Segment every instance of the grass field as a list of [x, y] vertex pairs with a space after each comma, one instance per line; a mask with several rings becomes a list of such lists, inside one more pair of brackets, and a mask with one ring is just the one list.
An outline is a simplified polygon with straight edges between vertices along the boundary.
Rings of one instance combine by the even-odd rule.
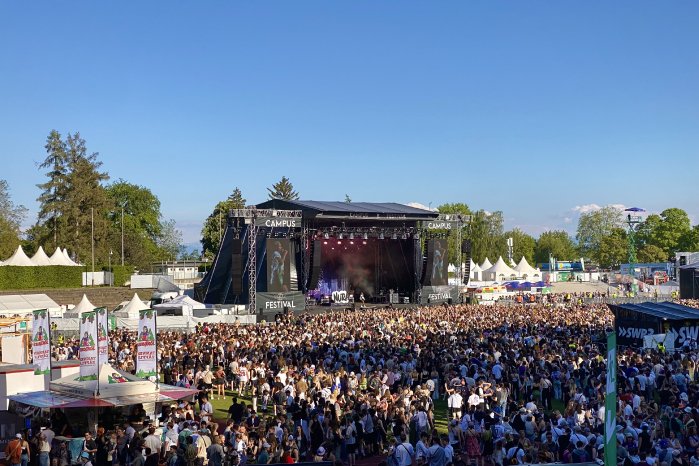
[[[440, 399], [435, 402], [435, 425], [439, 433], [446, 433], [449, 420], [447, 403], [445, 399]], [[226, 393], [226, 399], [219, 399], [217, 396], [215, 400], [210, 400], [214, 409], [214, 418], [218, 421], [226, 421], [228, 409], [232, 401], [231, 391], [227, 390]], [[553, 409], [558, 410], [562, 412], [564, 408], [562, 401], [558, 400], [553, 400]], [[248, 405], [252, 404], [251, 397], [237, 397]]]

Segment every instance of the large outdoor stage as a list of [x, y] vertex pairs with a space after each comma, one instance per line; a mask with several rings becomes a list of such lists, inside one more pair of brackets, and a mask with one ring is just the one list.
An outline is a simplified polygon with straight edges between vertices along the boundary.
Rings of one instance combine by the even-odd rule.
[[417, 303], [430, 304], [457, 300], [459, 287], [448, 285], [448, 257], [447, 238], [453, 233], [459, 242], [461, 228], [468, 219], [457, 216], [441, 215], [435, 212], [394, 203], [357, 203], [272, 200], [250, 208], [233, 210], [229, 214], [225, 234], [211, 269], [196, 288], [197, 299], [209, 304], [246, 304], [254, 312], [261, 315], [278, 313], [285, 309], [302, 310], [309, 306], [388, 305]]

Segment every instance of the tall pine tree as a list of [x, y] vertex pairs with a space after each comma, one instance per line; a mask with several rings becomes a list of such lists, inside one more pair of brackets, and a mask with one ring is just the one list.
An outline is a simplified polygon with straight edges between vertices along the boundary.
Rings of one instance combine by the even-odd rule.
[[213, 258], [218, 251], [222, 237], [226, 227], [227, 216], [230, 209], [239, 209], [245, 207], [246, 200], [242, 195], [240, 189], [236, 187], [231, 195], [224, 201], [217, 203], [212, 213], [207, 217], [201, 231], [202, 237], [201, 241], [202, 247], [202, 255], [207, 258]]
[[273, 184], [271, 188], [267, 188], [269, 197], [271, 199], [295, 200], [299, 199], [299, 195], [294, 189], [293, 185], [287, 177], [283, 176], [279, 182]]
[[66, 144], [58, 131], [52, 130], [46, 140], [45, 148], [47, 156], [38, 167], [49, 170], [45, 173], [49, 180], [44, 183], [37, 185], [42, 191], [37, 200], [39, 204], [39, 212], [34, 235], [39, 243], [51, 244], [54, 248], [60, 244], [62, 239], [60, 235], [64, 230], [65, 222], [64, 216], [67, 178], [68, 174], [68, 160]]

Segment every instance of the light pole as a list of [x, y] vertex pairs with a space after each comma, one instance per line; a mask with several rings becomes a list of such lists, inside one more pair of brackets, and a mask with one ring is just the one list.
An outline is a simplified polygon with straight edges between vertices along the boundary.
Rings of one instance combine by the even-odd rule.
[[124, 209], [125, 203], [123, 204], [121, 208], [121, 266], [124, 266]]
[[109, 286], [112, 287], [113, 285], [113, 277], [111, 264], [111, 260], [113, 252], [110, 248], [110, 250], [108, 259], [109, 265], [109, 267], [108, 265], [110, 275], [109, 276]]
[[635, 275], [634, 272], [634, 266], [637, 260], [636, 255], [636, 249], [635, 238], [638, 226], [643, 220], [640, 214], [646, 210], [638, 207], [632, 207], [624, 210], [627, 214], [626, 221], [628, 228], [628, 251], [630, 291], [634, 293], [637, 292], [637, 286], [634, 282]]

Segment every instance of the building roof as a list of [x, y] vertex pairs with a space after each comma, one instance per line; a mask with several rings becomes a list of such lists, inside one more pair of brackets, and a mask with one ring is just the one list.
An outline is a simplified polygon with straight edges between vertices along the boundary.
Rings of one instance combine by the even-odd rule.
[[384, 217], [408, 217], [428, 219], [437, 218], [439, 213], [432, 211], [395, 203], [344, 202], [340, 201], [287, 200], [275, 199], [257, 205], [257, 208], [266, 209], [302, 210], [305, 216], [361, 216]]
[[658, 318], [670, 320], [699, 320], [699, 309], [694, 308], [671, 302], [649, 302], [640, 303], [630, 303], [615, 305], [609, 305], [613, 312], [620, 310], [635, 312]]

